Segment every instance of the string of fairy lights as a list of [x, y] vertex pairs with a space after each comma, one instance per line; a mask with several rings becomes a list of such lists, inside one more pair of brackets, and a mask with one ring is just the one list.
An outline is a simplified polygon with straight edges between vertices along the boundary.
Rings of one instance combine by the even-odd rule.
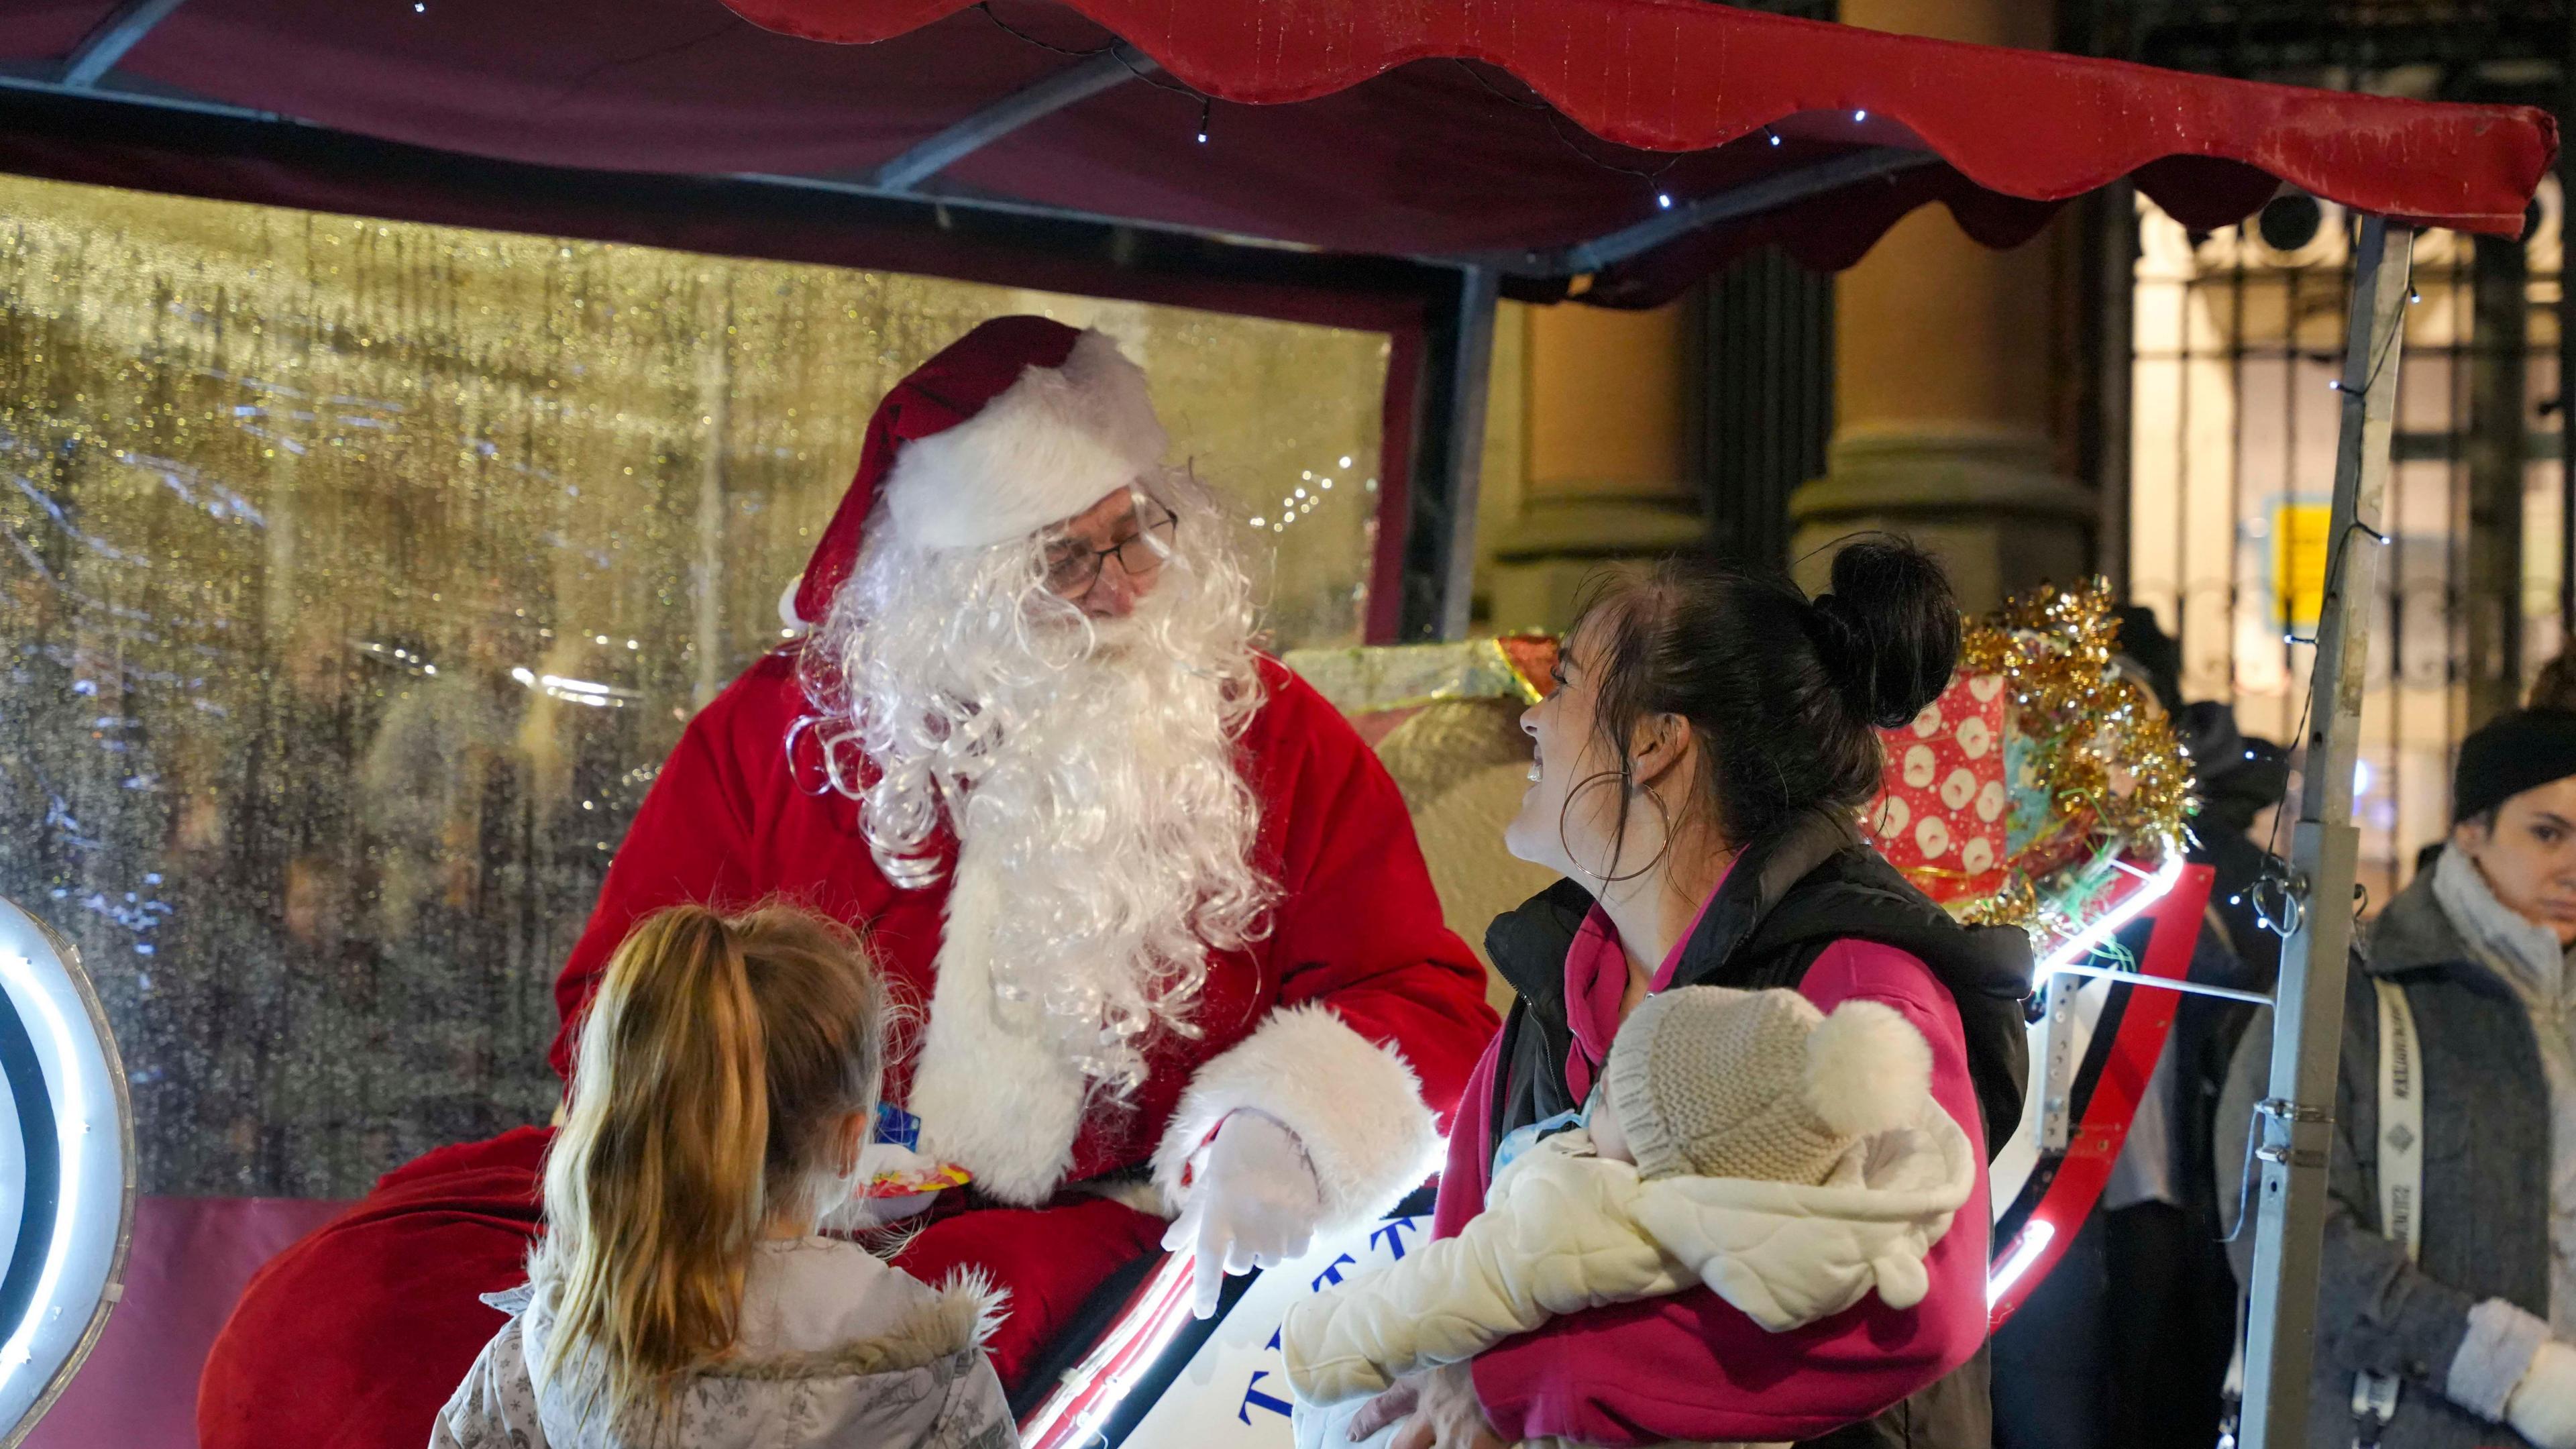
[[[1448, 61], [1501, 104], [1546, 115], [1550, 133], [1569, 153], [1596, 169], [1645, 182], [1657, 210], [1671, 210], [1677, 199], [1661, 179], [1689, 153], [1673, 153], [1652, 167], [1626, 164], [1597, 155], [1588, 144], [1599, 140], [1564, 116], [1562, 112], [1536, 94], [1516, 95], [1495, 84], [1482, 70], [1463, 59], [1452, 58]], [[1087, 60], [1106, 55], [1118, 58], [1136, 78], [1161, 90], [1198, 102], [1194, 141], [1201, 146], [1210, 143], [1213, 98], [1203, 92], [1165, 78], [1158, 70], [1138, 67], [1118, 41], [1087, 49], [1058, 45], [1031, 34], [1002, 19], [986, 2], [974, 8], [1005, 33], [1036, 49], [1070, 59]], [[1781, 147], [1784, 140], [1769, 124], [1759, 127], [1768, 147]], [[1850, 112], [1853, 124], [1867, 123], [1870, 113], [1863, 107]]]
[[[1339, 477], [1334, 473], [1319, 474], [1313, 469], [1301, 470], [1299, 483], [1281, 497], [1276, 519], [1265, 513], [1249, 517], [1248, 526], [1257, 531], [1266, 529], [1274, 533], [1281, 533], [1306, 517], [1324, 500], [1323, 495], [1334, 490], [1341, 477], [1347, 477], [1356, 460], [1350, 455], [1340, 455], [1335, 464]], [[1374, 494], [1379, 480], [1370, 476], [1362, 481], [1362, 492]]]
[[[1562, 112], [1534, 93], [1517, 95], [1497, 85], [1478, 68], [1459, 58], [1449, 62], [1502, 105], [1545, 114], [1551, 135], [1573, 156], [1600, 170], [1642, 181], [1649, 189], [1655, 209], [1671, 211], [1677, 200], [1663, 179], [1684, 157], [1675, 153], [1652, 167], [1632, 166], [1597, 155], [1587, 143], [1590, 133], [1573, 134]], [[1199, 102], [1194, 141], [1202, 146], [1210, 142], [1211, 97], [1163, 78], [1156, 72], [1136, 66], [1117, 41], [1087, 49], [1058, 45], [1019, 29], [995, 13], [988, 2], [974, 7], [1001, 31], [1038, 50], [1071, 59], [1087, 60], [1106, 55], [1117, 56], [1139, 80]], [[1299, 483], [1282, 495], [1275, 515], [1266, 510], [1247, 519], [1250, 529], [1281, 534], [1310, 515], [1340, 478], [1347, 477], [1355, 460], [1342, 455], [1333, 474], [1302, 470]], [[1783, 137], [1768, 124], [1759, 128], [1769, 148], [1784, 145]], [[1871, 114], [1863, 107], [1850, 112], [1853, 125], [1865, 124]], [[1366, 479], [1365, 491], [1376, 492], [1377, 479]]]
[[[1481, 70], [1463, 59], [1451, 58], [1449, 62], [1502, 104], [1547, 115], [1550, 133], [1568, 152], [1592, 167], [1645, 182], [1657, 210], [1671, 210], [1677, 199], [1661, 180], [1687, 153], [1670, 154], [1660, 165], [1645, 167], [1625, 164], [1596, 155], [1586, 142], [1597, 139], [1577, 126], [1571, 131], [1564, 113], [1535, 94], [1515, 95], [1494, 84]], [[1033, 48], [1068, 59], [1089, 60], [1104, 56], [1116, 58], [1139, 81], [1197, 104], [1194, 143], [1207, 146], [1211, 140], [1214, 97], [1204, 92], [1168, 78], [1157, 67], [1138, 65], [1121, 41], [1089, 48], [1070, 47], [1049, 42], [1002, 19], [986, 2], [973, 7], [1002, 32]], [[1783, 146], [1783, 138], [1768, 124], [1759, 127], [1769, 147]], [[410, 8], [416, 16], [427, 16], [427, 0], [411, 0]], [[1850, 113], [1854, 124], [1866, 123], [1870, 112], [1858, 107]]]

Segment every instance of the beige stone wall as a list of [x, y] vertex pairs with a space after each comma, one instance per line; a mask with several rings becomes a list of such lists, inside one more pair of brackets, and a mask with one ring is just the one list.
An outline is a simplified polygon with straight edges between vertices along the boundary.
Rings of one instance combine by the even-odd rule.
[[1480, 522], [1480, 586], [1490, 627], [1498, 631], [1559, 630], [1570, 619], [1584, 579], [1607, 559], [1670, 551], [1697, 543], [1704, 529], [1690, 472], [1689, 425], [1693, 387], [1685, 309], [1681, 303], [1647, 313], [1578, 306], [1525, 307], [1506, 304], [1498, 323]]
[[[2052, 427], [2057, 378], [2056, 256], [2065, 224], [2014, 250], [1997, 253], [1968, 239], [1942, 206], [1911, 213], [1836, 283], [1836, 429], [1826, 473], [1793, 496], [1791, 553], [1806, 584], [1821, 588], [1835, 538], [1880, 527], [1921, 540], [1948, 561], [1965, 606], [1979, 611], [2043, 580], [2074, 581], [2093, 569], [2094, 494], [2061, 474]], [[1605, 559], [1692, 547], [1705, 531], [1690, 472], [1693, 367], [1685, 304], [1649, 313], [1505, 305], [1498, 322], [1480, 521], [1478, 592], [1487, 626], [1499, 631], [1562, 628], [1586, 577]], [[2014, 0], [1845, 0], [1843, 20], [1872, 29], [2040, 49], [2051, 41], [2048, 8]]]
[[[1836, 283], [1836, 428], [1826, 475], [1792, 496], [1792, 551], [1802, 583], [1821, 587], [1835, 538], [1859, 529], [1882, 528], [1912, 536], [1944, 556], [1966, 607], [1981, 611], [2042, 580], [2072, 581], [2091, 569], [2092, 493], [2058, 474], [2050, 431], [2055, 324], [2052, 248], [2065, 224], [2012, 251], [1995, 252], [1967, 238], [1945, 208], [1930, 205], [1908, 215]], [[1977, 43], [2043, 48], [2051, 41], [2048, 8], [2012, 0], [1844, 0], [1844, 22], [1875, 29]]]

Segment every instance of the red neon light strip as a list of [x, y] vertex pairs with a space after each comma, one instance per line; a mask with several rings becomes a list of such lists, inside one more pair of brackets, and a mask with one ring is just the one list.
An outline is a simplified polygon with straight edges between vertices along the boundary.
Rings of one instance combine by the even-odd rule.
[[1066, 1377], [1020, 1426], [1024, 1449], [1070, 1449], [1091, 1440], [1098, 1426], [1116, 1407], [1134, 1376], [1161, 1354], [1190, 1312], [1193, 1258], [1186, 1253], [1167, 1256], [1139, 1285], [1119, 1311], [1101, 1345]]
[[[1990, 1331], [2006, 1322], [2060, 1259], [2101, 1195], [2168, 1034], [2179, 1002], [2179, 992], [2134, 987], [2084, 1116], [2040, 1202], [2012, 1240], [1993, 1253], [1992, 1263], [2009, 1263], [2038, 1229], [2047, 1233], [2035, 1256], [1990, 1304]], [[2214, 875], [2209, 866], [2188, 865], [2169, 892], [2143, 914], [2153, 923], [2140, 974], [2174, 980], [2185, 978]]]

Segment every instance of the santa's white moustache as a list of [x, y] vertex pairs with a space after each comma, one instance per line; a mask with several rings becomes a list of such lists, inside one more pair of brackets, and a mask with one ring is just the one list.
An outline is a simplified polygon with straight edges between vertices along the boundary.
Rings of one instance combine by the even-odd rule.
[[[919, 549], [888, 528], [873, 532], [806, 657], [832, 786], [860, 801], [862, 833], [890, 881], [917, 889], [937, 880], [933, 848], [943, 818], [955, 821], [996, 901], [989, 946], [995, 1013], [1050, 1036], [1063, 1060], [1100, 1091], [1121, 1095], [1144, 1078], [1143, 1042], [1157, 1025], [1183, 1031], [1211, 949], [1239, 949], [1260, 937], [1275, 890], [1255, 864], [1258, 803], [1240, 773], [1236, 743], [1262, 699], [1252, 640], [1251, 587], [1206, 493], [1183, 473], [1152, 480], [1148, 491], [1180, 520], [1155, 586], [1127, 619], [1093, 621], [1046, 590], [1044, 546], [1036, 537], [973, 549]], [[878, 771], [863, 781], [859, 756]]]

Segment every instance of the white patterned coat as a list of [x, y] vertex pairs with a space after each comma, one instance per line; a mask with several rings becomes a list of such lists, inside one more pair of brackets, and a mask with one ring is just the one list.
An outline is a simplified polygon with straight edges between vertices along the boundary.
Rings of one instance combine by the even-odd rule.
[[[526, 1286], [484, 1300], [511, 1317], [483, 1351], [435, 1422], [430, 1449], [710, 1449], [1014, 1449], [1019, 1440], [999, 1380], [982, 1347], [997, 1314], [996, 1296], [979, 1281], [961, 1279], [935, 1290], [845, 1244], [816, 1239], [756, 1262], [746, 1281], [742, 1343], [719, 1365], [692, 1374], [675, 1396], [669, 1428], [655, 1434], [644, 1423], [582, 1415], [555, 1383], [539, 1388], [529, 1365], [544, 1358], [552, 1317], [546, 1302]], [[831, 1330], [855, 1324], [871, 1330], [836, 1341]]]

